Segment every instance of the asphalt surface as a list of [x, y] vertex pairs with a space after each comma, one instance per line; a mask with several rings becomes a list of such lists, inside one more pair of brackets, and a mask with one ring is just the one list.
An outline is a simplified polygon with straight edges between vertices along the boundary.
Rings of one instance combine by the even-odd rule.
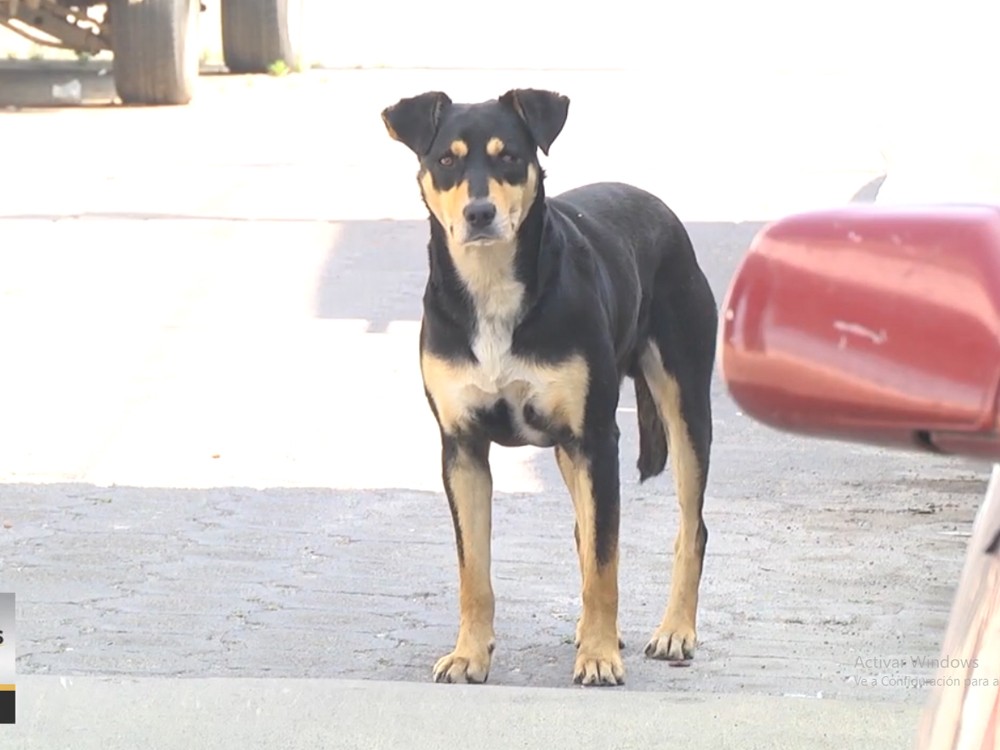
[[[350, 679], [381, 686], [412, 719], [406, 683], [426, 684], [435, 658], [450, 650], [457, 622], [455, 553], [450, 516], [441, 491], [436, 430], [421, 391], [415, 351], [427, 237], [410, 154], [386, 136], [377, 112], [400, 97], [437, 87], [457, 98], [489, 98], [517, 85], [550, 86], [571, 95], [570, 120], [545, 162], [549, 192], [596, 179], [627, 179], [659, 193], [686, 221], [720, 304], [733, 272], [761, 223], [791, 211], [873, 198], [885, 167], [874, 129], [857, 108], [819, 118], [809, 100], [849, 95], [835, 84], [788, 101], [789, 80], [746, 91], [734, 83], [709, 95], [678, 83], [688, 116], [664, 120], [642, 74], [622, 72], [327, 71], [283, 79], [206, 77], [191, 107], [129, 110], [99, 102], [67, 109], [11, 107], [0, 118], [9, 144], [0, 178], [0, 347], [5, 365], [0, 400], [0, 590], [18, 593], [18, 668], [27, 690], [59, 693], [46, 676], [113, 678], [121, 690], [145, 684], [147, 706], [162, 688], [144, 678]], [[845, 747], [845, 714], [901, 717], [888, 746], [896, 746], [928, 693], [914, 683], [931, 675], [973, 517], [989, 478], [986, 465], [780, 435], [744, 417], [715, 381], [716, 438], [705, 516], [710, 533], [699, 622], [700, 650], [688, 669], [645, 660], [640, 650], [661, 617], [668, 585], [677, 509], [669, 476], [638, 486], [634, 398], [626, 386], [621, 401], [623, 484], [621, 607], [628, 684], [615, 694], [668, 703], [696, 723], [714, 696], [793, 722], [799, 738], [826, 733], [830, 747]], [[565, 727], [586, 715], [570, 687], [579, 586], [570, 503], [550, 453], [529, 448], [495, 451], [494, 559], [498, 643], [489, 682], [526, 700], [566, 697]], [[853, 742], [886, 741], [884, 720], [851, 724]], [[237, 704], [241, 687], [224, 688], [220, 711]], [[732, 114], [780, 108], [767, 123]], [[794, 747], [732, 739], [713, 746]], [[54, 710], [30, 694], [25, 705]]]

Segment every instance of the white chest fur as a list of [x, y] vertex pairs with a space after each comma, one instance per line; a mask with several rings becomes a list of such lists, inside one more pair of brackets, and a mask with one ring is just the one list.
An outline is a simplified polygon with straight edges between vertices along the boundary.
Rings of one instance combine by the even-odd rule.
[[473, 246], [458, 249], [452, 253], [458, 272], [472, 300], [476, 318], [476, 328], [472, 348], [478, 362], [476, 384], [487, 393], [499, 394], [517, 368], [511, 353], [512, 336], [519, 319], [524, 296], [524, 286], [514, 277], [514, 258], [516, 247], [510, 243]]
[[468, 380], [460, 387], [459, 400], [467, 411], [492, 407], [502, 399], [509, 407], [514, 429], [528, 442], [542, 444], [546, 439], [524, 422], [524, 408], [545, 386], [537, 377], [537, 372], [525, 361], [513, 355], [511, 350], [513, 333], [519, 321], [524, 298], [524, 285], [514, 277], [514, 258], [516, 247], [511, 243], [468, 247], [460, 249], [453, 254], [460, 275], [472, 300], [476, 316], [476, 328], [471, 347], [477, 361], [467, 372]]
[[518, 321], [515, 313], [496, 316], [478, 315], [476, 333], [472, 345], [472, 349], [478, 363], [478, 378], [480, 387], [487, 392], [500, 392], [515, 374], [518, 363], [511, 351], [513, 333]]
[[513, 324], [504, 320], [480, 320], [481, 327], [473, 345], [477, 363], [468, 369], [469, 379], [461, 388], [457, 396], [467, 414], [478, 409], [491, 409], [500, 401], [506, 402], [514, 432], [527, 442], [537, 446], [551, 445], [549, 438], [526, 422], [526, 409], [530, 404], [534, 411], [544, 413], [549, 399], [547, 394], [551, 387], [551, 378], [547, 376], [547, 368], [539, 368], [512, 353], [511, 346]]

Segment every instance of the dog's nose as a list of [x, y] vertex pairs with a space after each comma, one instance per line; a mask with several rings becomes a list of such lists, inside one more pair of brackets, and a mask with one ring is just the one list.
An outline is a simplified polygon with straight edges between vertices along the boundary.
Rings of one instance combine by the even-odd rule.
[[483, 229], [490, 225], [493, 221], [496, 215], [496, 207], [491, 201], [485, 200], [478, 200], [470, 203], [465, 207], [463, 212], [466, 220], [471, 227], [478, 229]]

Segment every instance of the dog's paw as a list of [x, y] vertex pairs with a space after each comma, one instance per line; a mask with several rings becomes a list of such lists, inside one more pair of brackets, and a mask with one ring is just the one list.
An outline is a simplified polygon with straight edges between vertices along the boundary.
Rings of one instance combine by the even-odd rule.
[[473, 648], [457, 648], [451, 653], [441, 658], [436, 662], [433, 672], [434, 681], [441, 683], [486, 683], [489, 674], [494, 643], [490, 641], [485, 647]]
[[694, 657], [697, 641], [696, 629], [692, 624], [665, 622], [657, 630], [645, 647], [645, 655], [650, 658], [659, 659], [680, 663], [687, 662]]
[[617, 643], [612, 642], [608, 648], [596, 648], [589, 646], [578, 647], [574, 670], [574, 683], [586, 686], [615, 686], [624, 684], [624, 666]]

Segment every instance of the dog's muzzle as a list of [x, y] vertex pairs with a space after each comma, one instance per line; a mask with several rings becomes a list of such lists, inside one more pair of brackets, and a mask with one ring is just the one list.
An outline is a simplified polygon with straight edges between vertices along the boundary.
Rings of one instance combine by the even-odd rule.
[[499, 233], [496, 225], [497, 211], [495, 204], [487, 199], [478, 199], [470, 202], [463, 210], [463, 214], [466, 224], [466, 242], [499, 239]]

